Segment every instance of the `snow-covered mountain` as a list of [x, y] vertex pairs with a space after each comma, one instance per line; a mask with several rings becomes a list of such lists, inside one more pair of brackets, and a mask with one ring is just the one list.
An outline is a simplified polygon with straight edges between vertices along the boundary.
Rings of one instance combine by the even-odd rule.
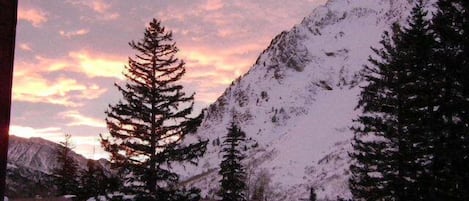
[[[7, 187], [7, 194], [10, 197], [32, 197], [36, 195], [50, 195], [54, 193], [55, 186], [51, 182], [51, 174], [53, 169], [58, 167], [56, 159], [56, 149], [59, 144], [39, 138], [30, 138], [28, 139], [10, 135], [8, 154]], [[85, 170], [88, 159], [72, 151], [72, 156], [78, 164], [80, 170]], [[105, 159], [97, 161], [102, 167], [108, 168], [108, 163]]]
[[[234, 81], [216, 101], [210, 105], [201, 126], [197, 131], [197, 135], [210, 140], [206, 156], [201, 159], [198, 166], [177, 167], [183, 175], [183, 184], [197, 187], [202, 189], [203, 196], [214, 197], [219, 185], [218, 167], [221, 160], [220, 145], [231, 121], [235, 121], [249, 137], [246, 165], [252, 194], [255, 188], [264, 187], [265, 200], [274, 201], [294, 201], [304, 198], [308, 198], [311, 187], [315, 188], [319, 200], [337, 200], [337, 197], [347, 198], [351, 197], [348, 185], [350, 159], [347, 152], [351, 151], [352, 121], [361, 112], [355, 110], [361, 85], [366, 84], [361, 80], [360, 72], [372, 53], [370, 46], [378, 47], [383, 31], [390, 29], [392, 22], [404, 23], [413, 5], [413, 0], [329, 0], [326, 4], [315, 9], [297, 25], [290, 30], [280, 33], [261, 54], [253, 66], [245, 75]], [[39, 187], [56, 165], [53, 149], [56, 145], [40, 139], [24, 139], [12, 136], [9, 151], [9, 177], [14, 179], [10, 180], [10, 190], [22, 189], [22, 181], [29, 179]], [[87, 163], [85, 158], [75, 157], [83, 167]]]
[[207, 197], [213, 197], [219, 185], [218, 166], [221, 160], [220, 143], [230, 122], [234, 121], [243, 129], [251, 140], [248, 144], [247, 170], [251, 187], [255, 188], [264, 184], [267, 201], [291, 201], [309, 197], [309, 187], [315, 187], [319, 200], [335, 200], [339, 197], [351, 198], [348, 184], [350, 159], [348, 153], [351, 149], [351, 139], [353, 134], [350, 130], [354, 119], [359, 112], [354, 110], [357, 104], [360, 87], [363, 83], [360, 72], [372, 52], [370, 46], [379, 47], [379, 41], [384, 31], [389, 29], [394, 22], [404, 23], [413, 5], [413, 0], [329, 0], [325, 5], [314, 9], [301, 23], [275, 37], [268, 48], [264, 50], [250, 70], [243, 76], [238, 79], [209, 107], [204, 120], [197, 133], [201, 137], [210, 139], [208, 153], [200, 162], [198, 167], [186, 167], [184, 174], [187, 175], [185, 184], [199, 187]]

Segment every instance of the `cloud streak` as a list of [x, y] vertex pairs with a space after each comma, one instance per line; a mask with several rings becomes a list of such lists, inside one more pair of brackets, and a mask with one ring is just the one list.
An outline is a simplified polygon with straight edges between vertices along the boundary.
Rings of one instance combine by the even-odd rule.
[[76, 36], [81, 36], [85, 35], [89, 33], [89, 29], [78, 29], [80, 30], [72, 31], [65, 31], [61, 30], [60, 29], [59, 34], [62, 36], [69, 39]]
[[18, 10], [18, 19], [20, 20], [24, 20], [31, 23], [34, 27], [39, 27], [48, 20], [47, 15], [44, 11], [40, 10], [41, 9], [29, 8], [30, 9], [20, 7]]
[[13, 90], [13, 101], [20, 101], [36, 103], [45, 103], [61, 105], [69, 107], [78, 107], [83, 105], [83, 100], [95, 99], [107, 91], [95, 85], [88, 85], [79, 83], [77, 80], [73, 79], [60, 77], [54, 80], [50, 80], [36, 74], [29, 74], [28, 76], [16, 77], [15, 76]]
[[62, 136], [63, 138], [63, 133], [61, 128], [57, 127], [36, 128], [26, 126], [16, 125], [11, 125], [9, 131], [10, 134], [18, 136], [27, 138], [34, 137], [41, 137], [50, 139], [51, 138], [57, 138], [58, 136]]
[[104, 128], [106, 127], [106, 123], [102, 120], [90, 117], [88, 117], [80, 113], [79, 111], [75, 110], [72, 110], [60, 113], [59, 112], [59, 116], [65, 119], [71, 121], [66, 125], [69, 126], [87, 126], [91, 127]]
[[26, 43], [21, 43], [20, 45], [19, 43], [19, 48], [24, 51], [32, 51], [32, 49], [30, 45]]
[[[92, 10], [98, 14], [99, 15], [93, 19], [108, 21], [109, 20], [115, 20], [119, 18], [120, 14], [116, 12], [112, 12], [110, 11], [112, 6], [110, 3], [106, 3], [105, 1], [101, 0], [73, 0], [69, 0], [66, 2], [76, 6], [83, 6], [88, 8]], [[94, 20], [88, 17], [82, 16], [81, 19], [86, 21], [90, 21]]]
[[[145, 26], [154, 17], [161, 20], [167, 30], [172, 30], [177, 47], [181, 50], [176, 56], [186, 62], [187, 73], [181, 81], [188, 92], [196, 92], [197, 107], [202, 108], [214, 101], [233, 80], [247, 72], [257, 57], [275, 35], [297, 23], [317, 5], [326, 0], [298, 0], [294, 1], [266, 0], [253, 1], [249, 0], [226, 1], [222, 0], [160, 1], [144, 0], [137, 2], [121, 0], [112, 1], [96, 0], [68, 0], [64, 1], [21, 1], [19, 7], [17, 43], [18, 47], [15, 63], [13, 100], [18, 106], [13, 113], [13, 131], [19, 134], [24, 133], [28, 136], [44, 136], [55, 141], [63, 140], [63, 130], [71, 131], [79, 134], [74, 139], [84, 143], [78, 151], [90, 157], [103, 154], [92, 154], [91, 148], [98, 146], [96, 135], [104, 130], [104, 111], [108, 103], [115, 103], [121, 96], [113, 86], [113, 82], [125, 82], [122, 72], [127, 64], [127, 57], [133, 57], [136, 52], [127, 46], [127, 42], [140, 39]], [[38, 116], [45, 118], [38, 121], [30, 120]], [[50, 121], [50, 125], [41, 126]]]

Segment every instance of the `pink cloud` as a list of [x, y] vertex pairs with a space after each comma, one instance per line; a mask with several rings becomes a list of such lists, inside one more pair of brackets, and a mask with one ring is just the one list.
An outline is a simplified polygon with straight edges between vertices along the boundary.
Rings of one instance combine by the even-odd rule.
[[80, 30], [72, 31], [65, 31], [61, 30], [60, 29], [59, 34], [62, 36], [69, 39], [76, 36], [81, 36], [85, 35], [89, 33], [89, 29], [78, 29]]
[[207, 11], [211, 11], [218, 10], [222, 8], [223, 8], [224, 4], [223, 4], [222, 0], [207, 0], [204, 6], [202, 7]]
[[[71, 5], [75, 5], [84, 6], [90, 9], [99, 14], [99, 16], [95, 19], [102, 20], [114, 20], [120, 17], [120, 14], [115, 12], [111, 12], [110, 10], [112, 6], [108, 3], [102, 0], [86, 0], [72, 1], [70, 0], [66, 2], [73, 4]], [[82, 17], [81, 19], [86, 20], [91, 20], [86, 17]]]
[[92, 127], [105, 128], [106, 124], [103, 120], [85, 116], [78, 111], [76, 110], [69, 110], [71, 111], [67, 111], [60, 113], [59, 112], [59, 116], [65, 119], [69, 120], [71, 121], [65, 125], [69, 126], [87, 126]]
[[20, 45], [19, 43], [19, 48], [24, 51], [32, 51], [32, 49], [30, 45], [26, 43], [21, 43]]
[[78, 5], [85, 6], [91, 9], [96, 12], [101, 13], [105, 13], [111, 6], [111, 5], [106, 3], [102, 0], [77, 0], [79, 1], [73, 0], [67, 0], [67, 2], [72, 4], [73, 5]]
[[35, 27], [40, 27], [43, 23], [47, 22], [48, 18], [47, 19], [47, 14], [41, 10], [33, 8], [28, 9], [20, 7], [18, 11], [18, 19], [20, 20], [24, 20], [29, 22]]

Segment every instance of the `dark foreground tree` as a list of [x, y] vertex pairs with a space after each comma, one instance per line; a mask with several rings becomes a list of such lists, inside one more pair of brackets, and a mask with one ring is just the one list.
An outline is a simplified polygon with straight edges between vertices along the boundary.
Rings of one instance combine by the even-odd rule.
[[0, 15], [0, 69], [0, 139], [0, 201], [3, 201], [5, 190], [5, 182], [7, 166], [7, 160], [10, 122], [12, 89], [15, 42], [17, 18], [17, 14], [18, 0], [0, 0], [0, 6], [1, 10]]
[[222, 144], [222, 148], [221, 152], [223, 155], [223, 159], [220, 165], [220, 169], [219, 173], [222, 177], [220, 182], [221, 186], [219, 194], [222, 198], [222, 201], [246, 201], [247, 199], [245, 194], [247, 186], [246, 185], [246, 176], [245, 169], [242, 163], [245, 156], [242, 152], [241, 149], [242, 144], [245, 140], [245, 133], [238, 127], [233, 122], [229, 128], [228, 127], [228, 132]]
[[54, 177], [54, 183], [57, 187], [60, 195], [74, 195], [78, 193], [79, 185], [78, 178], [78, 164], [74, 159], [71, 154], [72, 150], [71, 135], [69, 134], [65, 134], [64, 141], [60, 142], [57, 146], [56, 153], [57, 158], [56, 158], [58, 165], [53, 171]]
[[127, 82], [124, 86], [115, 84], [124, 97], [118, 104], [109, 106], [106, 120], [110, 136], [101, 136], [102, 147], [111, 154], [112, 166], [118, 168], [125, 174], [123, 191], [127, 194], [137, 195], [137, 200], [196, 200], [198, 191], [194, 189], [184, 192], [177, 188], [179, 177], [170, 166], [177, 162], [185, 162], [196, 164], [198, 158], [204, 154], [207, 141], [193, 139], [190, 143], [186, 143], [187, 134], [192, 133], [200, 123], [201, 117], [191, 117], [194, 101], [194, 94], [188, 95], [183, 91], [183, 87], [178, 82], [185, 73], [184, 63], [175, 57], [178, 50], [172, 38], [172, 33], [165, 30], [158, 20], [153, 19], [145, 30], [143, 39], [137, 42], [131, 42], [130, 46], [137, 52], [134, 58], [130, 58], [124, 74]]
[[434, 194], [435, 200], [469, 200], [469, 92], [469, 1], [465, 0], [439, 0], [437, 3], [437, 11], [433, 20], [433, 28], [435, 32], [437, 40], [437, 53], [435, 57], [438, 65], [442, 72], [437, 78], [441, 83], [440, 88], [440, 99], [438, 103], [437, 115], [440, 123], [439, 135], [434, 145], [436, 149], [433, 166], [435, 190]]
[[359, 125], [353, 128], [355, 135], [353, 141], [354, 152], [349, 155], [357, 162], [351, 168], [350, 188], [355, 200], [395, 200], [399, 201], [412, 200], [432, 200], [429, 192], [431, 188], [431, 172], [432, 158], [434, 150], [432, 145], [435, 135], [435, 126], [439, 124], [434, 117], [435, 105], [434, 101], [438, 99], [437, 87], [441, 84], [433, 78], [439, 73], [433, 61], [435, 43], [429, 22], [426, 18], [424, 0], [418, 0], [408, 20], [408, 24], [405, 29], [395, 24], [392, 34], [385, 33], [381, 44], [384, 49], [373, 49], [378, 58], [370, 58], [371, 65], [365, 67], [368, 85], [363, 88], [358, 106], [363, 112], [356, 121]]

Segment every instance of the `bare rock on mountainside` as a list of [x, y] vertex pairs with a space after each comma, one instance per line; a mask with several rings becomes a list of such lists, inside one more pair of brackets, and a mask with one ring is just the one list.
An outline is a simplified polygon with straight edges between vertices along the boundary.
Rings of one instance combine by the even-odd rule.
[[347, 153], [351, 150], [352, 120], [361, 112], [354, 110], [358, 102], [359, 86], [363, 84], [360, 73], [372, 53], [370, 46], [379, 47], [379, 41], [384, 31], [389, 29], [394, 22], [404, 23], [413, 5], [411, 0], [329, 0], [325, 5], [317, 8], [289, 31], [284, 31], [274, 38], [268, 48], [264, 50], [250, 70], [235, 82], [209, 107], [201, 126], [196, 133], [201, 137], [210, 139], [206, 156], [200, 162], [198, 167], [180, 168], [186, 179], [185, 184], [202, 188], [203, 196], [214, 198], [217, 191], [219, 178], [217, 169], [221, 159], [219, 142], [226, 133], [226, 129], [231, 121], [236, 122], [251, 140], [246, 146], [249, 147], [247, 165], [251, 193], [260, 186], [256, 184], [261, 178], [265, 179], [263, 188], [271, 201], [290, 201], [308, 197], [310, 188], [315, 187], [319, 200], [335, 200], [339, 197], [346, 198], [351, 197], [348, 185], [350, 159]]

